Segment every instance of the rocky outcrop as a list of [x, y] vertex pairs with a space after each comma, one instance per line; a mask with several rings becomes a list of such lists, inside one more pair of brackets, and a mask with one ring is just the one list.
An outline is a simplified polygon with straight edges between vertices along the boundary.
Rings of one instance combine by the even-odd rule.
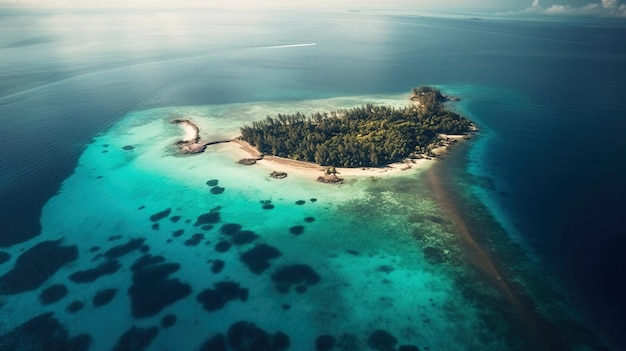
[[185, 129], [190, 129], [194, 131], [193, 135], [187, 137], [186, 139], [180, 140], [175, 143], [178, 147], [181, 152], [185, 154], [193, 154], [200, 153], [204, 152], [208, 143], [201, 142], [199, 133], [199, 129], [194, 123], [187, 119], [173, 119], [170, 123], [182, 125]]
[[317, 181], [328, 184], [343, 184], [343, 178], [338, 177], [336, 174], [332, 173], [330, 174], [325, 174], [317, 178]]
[[257, 160], [258, 159], [252, 158], [244, 158], [237, 161], [238, 164], [243, 165], [252, 165], [256, 164]]
[[207, 145], [204, 143], [188, 143], [181, 146], [180, 149], [182, 153], [189, 154], [201, 153], [205, 151]]
[[270, 177], [276, 179], [282, 179], [286, 178], [288, 174], [286, 172], [276, 171], [272, 171], [274, 172], [270, 173]]

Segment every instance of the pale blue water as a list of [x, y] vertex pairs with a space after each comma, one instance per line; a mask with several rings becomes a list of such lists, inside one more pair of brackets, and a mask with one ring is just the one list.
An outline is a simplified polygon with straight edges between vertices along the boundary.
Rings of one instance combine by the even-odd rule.
[[[88, 334], [74, 343], [96, 350], [111, 349], [131, 326], [147, 329], [149, 349], [195, 349], [239, 320], [251, 321], [268, 333], [285, 332], [293, 350], [314, 349], [317, 336], [334, 335], [343, 349], [368, 349], [368, 337], [379, 328], [395, 336], [398, 345], [415, 345], [422, 349], [578, 349], [622, 346], [623, 306], [617, 288], [623, 285], [623, 208], [625, 167], [619, 155], [626, 151], [620, 137], [626, 130], [623, 82], [626, 53], [619, 43], [626, 31], [623, 22], [609, 20], [559, 21], [474, 20], [341, 12], [262, 12], [36, 13], [5, 10], [1, 15], [0, 63], [0, 180], [1, 190], [0, 331], [3, 347], [15, 349], [21, 325], [46, 312], [54, 312], [26, 334], [54, 349], [67, 349], [66, 340], [51, 340], [43, 332], [64, 328], [71, 337]], [[239, 125], [279, 111], [346, 106], [372, 100], [399, 103], [412, 86], [434, 83], [463, 101], [450, 105], [476, 121], [481, 133], [430, 169], [393, 178], [354, 180], [335, 188], [289, 176], [283, 183], [268, 178], [263, 168], [241, 168], [221, 148], [196, 157], [177, 157], [170, 146], [182, 132], [168, 121], [182, 115], [197, 120], [206, 137], [233, 136]], [[132, 315], [133, 265], [143, 254], [162, 255], [167, 262], [178, 264], [168, 276], [148, 279], [166, 286], [146, 288], [180, 295], [148, 315]], [[309, 265], [321, 278], [302, 292], [279, 293], [270, 276], [283, 267], [296, 264]], [[219, 281], [235, 281], [248, 290], [247, 298], [235, 298], [216, 311], [206, 311], [196, 297]], [[260, 236], [252, 243], [242, 244], [220, 254], [214, 250], [224, 223], [237, 223]], [[261, 242], [282, 252], [261, 275], [253, 274], [238, 256]], [[89, 283], [76, 282], [71, 275], [115, 260], [120, 268]], [[148, 246], [117, 257], [97, 256], [134, 238]], [[41, 292], [58, 283], [69, 291], [56, 302], [41, 304]], [[215, 209], [221, 217], [211, 230], [193, 225], [199, 215]], [[117, 289], [110, 303], [95, 307], [93, 296], [105, 289]], [[466, 228], [484, 250], [478, 255], [462, 237]], [[486, 258], [507, 283], [502, 285], [491, 278], [493, 271], [480, 263]], [[225, 193], [213, 195], [205, 182], [217, 178]], [[226, 262], [222, 272], [212, 273], [210, 259]], [[170, 207], [167, 218], [151, 221], [150, 216]], [[160, 325], [166, 315], [176, 315], [173, 327]], [[66, 308], [75, 300], [86, 306], [75, 313]], [[271, 48], [275, 46], [310, 43], [316, 46]], [[294, 225], [305, 228], [300, 236], [289, 232]], [[261, 201], [271, 201], [275, 209], [263, 210]], [[201, 233], [198, 245], [184, 242]], [[57, 245], [69, 247], [59, 260]], [[46, 246], [46, 255], [28, 255]]]

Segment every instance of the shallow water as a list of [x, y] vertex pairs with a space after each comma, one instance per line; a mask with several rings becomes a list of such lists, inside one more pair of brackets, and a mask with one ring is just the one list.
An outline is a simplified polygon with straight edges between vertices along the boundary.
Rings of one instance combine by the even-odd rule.
[[[294, 349], [310, 349], [319, 335], [354, 335], [357, 345], [365, 346], [367, 335], [377, 329], [389, 330], [401, 343], [441, 349], [457, 349], [470, 346], [498, 349], [502, 347], [498, 338], [483, 344], [474, 338], [482, 323], [474, 305], [467, 302], [455, 287], [454, 277], [438, 266], [445, 261], [457, 261], [458, 251], [447, 221], [430, 198], [416, 199], [425, 190], [407, 188], [419, 183], [420, 173], [388, 179], [370, 177], [354, 179], [341, 186], [330, 186], [307, 179], [272, 180], [263, 168], [237, 165], [231, 155], [210, 149], [202, 155], [178, 156], [172, 144], [181, 137], [181, 129], [168, 121], [180, 115], [192, 118], [209, 136], [233, 133], [228, 124], [220, 124], [222, 111], [235, 111], [241, 119], [233, 124], [276, 111], [276, 103], [236, 105], [149, 110], [133, 113], [96, 138], [85, 150], [73, 175], [65, 181], [58, 194], [47, 203], [42, 214], [42, 234], [28, 245], [62, 237], [64, 245], [77, 245], [80, 258], [60, 271], [46, 283], [62, 283], [74, 271], [97, 265], [105, 260], [101, 253], [132, 238], [143, 238], [151, 254], [164, 256], [167, 261], [181, 264], [175, 278], [190, 285], [194, 294], [151, 317], [136, 320], [120, 317], [128, 314], [129, 299], [124, 295], [132, 279], [129, 267], [141, 256], [135, 251], [118, 259], [121, 267], [115, 274], [97, 279], [87, 286], [70, 284], [68, 297], [50, 306], [72, 335], [87, 333], [93, 338], [92, 349], [109, 349], [123, 332], [133, 325], [153, 326], [166, 314], [176, 315], [177, 323], [153, 341], [156, 348], [182, 346], [179, 340], [184, 337], [184, 349], [193, 349], [213, 334], [240, 320], [252, 321], [268, 331], [281, 331], [289, 335]], [[321, 280], [303, 293], [277, 291], [269, 276], [283, 265], [305, 264], [319, 274]], [[221, 310], [205, 312], [193, 297], [219, 281], [235, 281], [250, 291], [247, 300], [230, 302]], [[282, 253], [263, 274], [253, 274], [238, 256], [260, 243], [275, 247]], [[229, 239], [219, 230], [224, 223], [237, 223], [260, 236], [253, 244], [237, 245], [225, 253], [215, 252], [216, 242]], [[6, 306], [20, 311], [21, 317], [3, 321], [3, 332], [10, 331], [39, 312], [39, 307], [22, 303], [24, 295], [6, 299]], [[304, 111], [312, 104], [329, 107], [372, 101], [366, 97], [290, 103], [292, 109]], [[104, 307], [89, 306], [90, 299], [97, 292], [107, 288], [119, 289], [116, 298]], [[204, 230], [194, 225], [198, 216], [217, 208], [221, 218], [212, 229]], [[75, 315], [63, 309], [75, 299], [88, 305]], [[435, 265], [424, 256], [424, 248], [415, 244], [415, 235], [435, 253]], [[216, 259], [225, 261], [224, 270], [218, 274], [211, 274], [209, 262]], [[213, 179], [226, 190], [220, 194], [212, 194], [206, 182]], [[167, 217], [152, 222], [150, 216], [166, 209], [172, 209]], [[187, 243], [194, 233], [200, 233], [203, 239], [194, 247]], [[293, 226], [304, 226], [303, 234], [296, 235], [289, 232]], [[270, 201], [274, 209], [263, 209], [263, 201]], [[404, 100], [395, 96], [384, 101], [397, 103]], [[114, 326], [98, 329], [99, 325], [111, 323], [115, 319]], [[173, 237], [174, 231], [183, 229], [181, 237]], [[175, 224], [171, 220], [173, 215], [182, 217]]]

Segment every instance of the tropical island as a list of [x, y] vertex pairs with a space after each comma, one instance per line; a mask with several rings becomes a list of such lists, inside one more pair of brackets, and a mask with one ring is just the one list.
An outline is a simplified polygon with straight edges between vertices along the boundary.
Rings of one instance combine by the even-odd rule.
[[410, 98], [413, 104], [400, 108], [367, 104], [359, 107], [327, 113], [316, 112], [308, 117], [300, 113], [290, 114], [278, 114], [276, 118], [269, 117], [241, 128], [241, 139], [258, 149], [261, 153], [301, 161], [309, 162], [328, 167], [377, 167], [409, 159], [433, 157], [432, 150], [441, 146], [443, 142], [441, 135], [464, 135], [476, 129], [471, 121], [454, 112], [445, 109], [443, 102], [454, 99], [442, 94], [436, 87], [422, 86], [413, 89]]
[[[409, 98], [411, 103], [401, 108], [368, 104], [348, 109], [342, 109], [332, 112], [317, 112], [307, 116], [298, 112], [294, 114], [279, 114], [274, 118], [269, 116], [265, 119], [240, 128], [241, 135], [233, 139], [202, 141], [198, 127], [189, 119], [175, 119], [170, 122], [179, 125], [187, 132], [184, 138], [174, 143], [181, 154], [196, 154], [204, 152], [208, 145], [223, 144], [222, 149], [241, 156], [237, 163], [248, 166], [259, 164], [271, 170], [270, 178], [283, 179], [287, 177], [285, 170], [298, 173], [323, 172], [316, 180], [326, 183], [342, 183], [343, 179], [337, 176], [338, 172], [344, 175], [369, 175], [413, 168], [417, 163], [426, 162], [456, 141], [470, 138], [469, 134], [476, 130], [474, 124], [466, 118], [443, 107], [446, 101], [459, 99], [442, 94], [435, 87], [421, 86], [413, 89]], [[232, 143], [239, 144], [239, 150], [225, 145]], [[276, 171], [277, 166], [283, 170]]]

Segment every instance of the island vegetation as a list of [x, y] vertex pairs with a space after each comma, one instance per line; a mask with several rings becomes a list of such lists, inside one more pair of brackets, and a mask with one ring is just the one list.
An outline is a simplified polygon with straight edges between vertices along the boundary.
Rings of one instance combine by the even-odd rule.
[[263, 153], [303, 161], [313, 162], [323, 166], [344, 167], [358, 167], [381, 166], [411, 158], [419, 158], [423, 155], [429, 155], [431, 150], [439, 145], [441, 134], [465, 134], [472, 130], [473, 124], [467, 119], [454, 112], [444, 109], [444, 102], [449, 98], [434, 87], [423, 86], [413, 89], [410, 98], [413, 104], [400, 108], [367, 104], [359, 107], [331, 112], [318, 112], [308, 116], [301, 113], [289, 114], [278, 114], [275, 118], [269, 116], [261, 121], [254, 122], [241, 128], [241, 138], [255, 147]]

